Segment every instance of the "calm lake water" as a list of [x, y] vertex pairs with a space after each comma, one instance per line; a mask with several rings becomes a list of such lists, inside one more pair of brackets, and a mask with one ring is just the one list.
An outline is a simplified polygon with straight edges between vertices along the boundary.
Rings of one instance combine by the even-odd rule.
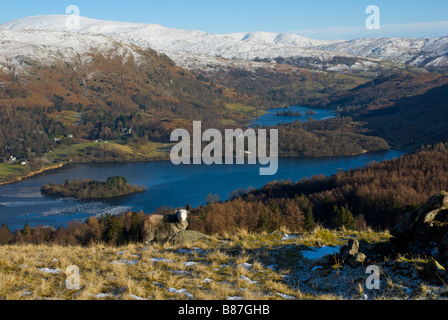
[[[18, 183], [0, 187], [0, 225], [6, 223], [12, 231], [21, 228], [27, 223], [31, 226], [44, 226], [65, 227], [70, 221], [77, 220], [82, 221], [89, 217], [108, 213], [115, 214], [130, 210], [135, 211], [142, 210], [146, 213], [152, 213], [158, 208], [164, 206], [176, 208], [189, 204], [195, 207], [205, 203], [208, 194], [217, 194], [222, 201], [228, 199], [231, 192], [238, 189], [259, 188], [274, 180], [286, 180], [297, 181], [303, 178], [321, 174], [329, 176], [341, 170], [347, 170], [362, 167], [372, 161], [380, 162], [401, 156], [405, 152], [393, 150], [388, 152], [370, 153], [357, 156], [324, 158], [280, 158], [276, 176], [259, 176], [259, 165], [186, 165], [176, 166], [168, 161], [140, 163], [110, 164], [76, 164], [39, 175]], [[83, 179], [105, 180], [110, 176], [123, 176], [132, 184], [146, 186], [146, 192], [104, 201], [79, 201], [72, 199], [59, 199], [41, 196], [40, 187], [51, 182], [62, 183], [66, 180]], [[310, 117], [304, 113], [308, 110], [314, 110], [313, 120], [321, 120], [335, 116], [330, 110], [311, 109], [297, 106], [272, 110], [255, 121], [254, 125], [273, 126], [283, 122], [306, 121]], [[300, 117], [277, 116], [277, 111], [299, 111], [304, 115]]]
[[[315, 120], [324, 120], [336, 117], [336, 115], [333, 110], [327, 110], [321, 109], [309, 108], [298, 106], [291, 106], [286, 108], [268, 109], [266, 114], [257, 119], [252, 122], [252, 126], [275, 126], [279, 124], [286, 123], [290, 123], [299, 120], [306, 123], [311, 116]], [[280, 116], [276, 112], [289, 112], [288, 111], [295, 112], [293, 113], [299, 112], [303, 115], [300, 116], [288, 116], [284, 115]], [[307, 111], [310, 111], [315, 114], [307, 115]]]
[[[23, 227], [28, 222], [30, 226], [47, 225], [56, 226], [66, 226], [69, 221], [86, 219], [91, 216], [108, 213], [116, 214], [128, 210], [144, 210], [147, 214], [162, 206], [177, 207], [187, 205], [198, 206], [205, 201], [208, 194], [217, 194], [223, 200], [227, 199], [232, 191], [241, 188], [259, 188], [274, 180], [297, 180], [319, 174], [332, 175], [338, 171], [365, 166], [371, 161], [381, 161], [401, 156], [404, 152], [398, 151], [388, 152], [372, 153], [349, 157], [317, 158], [280, 158], [278, 173], [274, 176], [259, 176], [259, 165], [186, 165], [176, 166], [167, 161], [161, 162], [117, 164], [77, 164], [59, 169], [13, 184], [0, 187], [0, 224], [6, 223], [12, 230]], [[51, 182], [63, 183], [65, 179], [72, 180], [78, 178], [103, 180], [116, 175], [125, 176], [131, 184], [143, 185], [147, 188], [146, 192], [119, 198], [109, 201], [92, 201], [86, 202], [69, 199], [57, 199], [40, 195], [40, 187]]]

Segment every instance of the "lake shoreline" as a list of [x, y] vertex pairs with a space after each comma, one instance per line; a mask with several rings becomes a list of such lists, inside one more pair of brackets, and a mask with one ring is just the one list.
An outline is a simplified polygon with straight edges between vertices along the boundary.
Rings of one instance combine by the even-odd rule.
[[[40, 174], [46, 173], [72, 165], [79, 164], [115, 164], [138, 163], [168, 162], [170, 161], [169, 157], [164, 158], [156, 158], [152, 159], [129, 161], [131, 160], [121, 161], [113, 161], [107, 160], [103, 161], [99, 160], [95, 161], [74, 161], [61, 163], [57, 164], [31, 172], [23, 176], [19, 176], [13, 179], [14, 180], [0, 182], [0, 187], [3, 186], [13, 184], [29, 178], [31, 178]], [[320, 156], [314, 156], [310, 157], [298, 155], [279, 155], [278, 158], [289, 158], [312, 159], [322, 159], [327, 158], [329, 159], [339, 157], [354, 157], [370, 153], [387, 152], [395, 150], [398, 151], [405, 151], [407, 154], [409, 150], [391, 148], [387, 150], [382, 150], [372, 151], [364, 150], [360, 153], [345, 155], [340, 155], [328, 156], [324, 155]]]
[[66, 163], [62, 163], [40, 169], [39, 170], [35, 171], [33, 171], [23, 176], [18, 176], [16, 177], [12, 180], [8, 181], [0, 182], [0, 186], [2, 186], [20, 182], [25, 179], [30, 178], [37, 175], [50, 171], [55, 170], [62, 168], [68, 164]]

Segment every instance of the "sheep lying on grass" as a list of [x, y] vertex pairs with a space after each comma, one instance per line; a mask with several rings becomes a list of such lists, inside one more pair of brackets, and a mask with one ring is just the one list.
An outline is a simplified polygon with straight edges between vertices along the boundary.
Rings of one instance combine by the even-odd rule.
[[186, 230], [188, 226], [188, 211], [184, 209], [180, 209], [182, 210], [177, 210], [175, 214], [169, 215], [161, 215], [157, 214], [151, 215], [145, 218], [143, 222], [143, 241], [147, 244], [154, 241], [163, 243], [171, 240], [178, 233]]

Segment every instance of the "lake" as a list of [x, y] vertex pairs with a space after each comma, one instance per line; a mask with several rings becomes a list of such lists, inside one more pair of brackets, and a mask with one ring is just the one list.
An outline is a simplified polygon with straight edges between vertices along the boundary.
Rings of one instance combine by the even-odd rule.
[[[313, 108], [309, 108], [298, 106], [291, 106], [289, 107], [272, 109], [268, 109], [266, 114], [251, 122], [251, 127], [258, 126], [275, 126], [279, 124], [288, 123], [294, 122], [299, 120], [303, 122], [307, 122], [311, 118], [315, 120], [325, 120], [337, 117], [333, 110], [319, 109]], [[278, 113], [289, 112], [289, 111], [293, 112], [295, 115], [298, 111], [302, 115], [296, 115], [292, 116], [286, 115], [278, 115]], [[312, 115], [307, 115], [307, 111], [313, 113]]]
[[[241, 188], [259, 188], [274, 180], [290, 180], [295, 181], [318, 174], [331, 175], [341, 170], [347, 170], [364, 166], [371, 161], [383, 161], [401, 156], [405, 152], [393, 150], [388, 152], [369, 153], [357, 156], [324, 158], [280, 158], [278, 171], [275, 176], [259, 176], [259, 165], [184, 165], [176, 166], [167, 161], [140, 163], [108, 164], [75, 164], [30, 178], [17, 183], [0, 187], [0, 225], [6, 223], [12, 231], [23, 227], [26, 222], [31, 226], [46, 225], [65, 227], [72, 220], [83, 220], [91, 216], [108, 213], [116, 214], [129, 210], [142, 210], [147, 214], [162, 206], [183, 207], [188, 203], [194, 207], [204, 203], [208, 194], [216, 194], [223, 200], [227, 199], [232, 191]], [[146, 192], [106, 201], [79, 201], [72, 199], [57, 199], [49, 197], [43, 197], [40, 193], [41, 186], [50, 182], [63, 183], [66, 179], [73, 180], [77, 178], [85, 179], [106, 180], [109, 176], [125, 176], [129, 183], [146, 186]]]
[[[405, 152], [393, 150], [388, 152], [379, 152], [347, 157], [305, 158], [279, 158], [278, 171], [275, 176], [259, 176], [260, 165], [183, 165], [177, 166], [168, 161], [137, 163], [99, 164], [74, 164], [24, 180], [20, 182], [0, 187], [0, 225], [6, 223], [12, 231], [21, 228], [27, 223], [31, 226], [42, 226], [65, 227], [70, 221], [77, 220], [82, 221], [90, 217], [108, 213], [115, 214], [130, 210], [135, 211], [142, 210], [146, 213], [151, 213], [163, 206], [177, 208], [189, 205], [196, 207], [204, 203], [209, 194], [218, 195], [222, 201], [228, 199], [231, 192], [238, 189], [259, 188], [274, 180], [286, 180], [297, 181], [303, 178], [321, 174], [329, 176], [341, 170], [347, 170], [362, 167], [372, 161], [380, 162], [401, 156]], [[146, 191], [138, 194], [102, 201], [80, 201], [73, 199], [59, 199], [41, 196], [40, 189], [43, 184], [53, 183], [62, 183], [66, 180], [82, 179], [105, 180], [112, 176], [123, 176], [132, 184], [146, 187]], [[272, 109], [251, 124], [255, 126], [274, 126], [280, 123], [288, 123], [299, 120], [306, 122], [310, 116], [306, 114], [307, 110], [313, 111], [312, 119], [323, 120], [336, 116], [331, 110], [305, 108], [300, 106], [293, 106], [288, 108]], [[303, 116], [278, 116], [277, 111], [301, 112]]]

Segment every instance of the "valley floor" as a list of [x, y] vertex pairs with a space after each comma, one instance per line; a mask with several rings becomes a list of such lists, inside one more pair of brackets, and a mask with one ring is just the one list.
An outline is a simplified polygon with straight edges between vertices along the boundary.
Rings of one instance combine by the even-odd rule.
[[[133, 244], [122, 247], [111, 247], [100, 244], [89, 247], [72, 247], [37, 245], [14, 245], [0, 247], [0, 299], [13, 300], [72, 300], [110, 299], [129, 300], [184, 300], [292, 300], [309, 299], [326, 300], [367, 299], [445, 299], [448, 295], [448, 287], [431, 285], [420, 279], [420, 274], [428, 260], [405, 257], [374, 262], [381, 270], [379, 291], [366, 289], [366, 270], [367, 264], [354, 268], [337, 263], [330, 265], [321, 263], [323, 254], [334, 254], [350, 239], [366, 240], [371, 243], [386, 242], [390, 237], [389, 233], [334, 231], [319, 228], [311, 233], [294, 235], [283, 232], [268, 234], [251, 234], [241, 231], [236, 235], [213, 236], [198, 240], [187, 240], [179, 244], [153, 245]], [[80, 290], [67, 290], [66, 281], [70, 275], [65, 273], [72, 264], [79, 268]]]

